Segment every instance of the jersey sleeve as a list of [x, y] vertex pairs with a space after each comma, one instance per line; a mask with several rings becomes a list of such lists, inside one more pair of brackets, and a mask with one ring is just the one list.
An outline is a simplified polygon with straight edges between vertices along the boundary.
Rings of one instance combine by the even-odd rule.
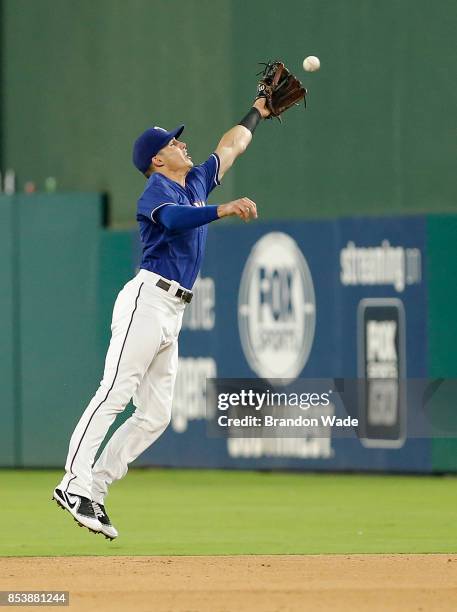
[[193, 168], [189, 174], [187, 181], [191, 180], [192, 181], [198, 183], [198, 187], [202, 189], [207, 198], [210, 193], [216, 186], [220, 185], [219, 176], [220, 161], [218, 156], [216, 153], [212, 153], [208, 159], [203, 163]]
[[138, 201], [137, 212], [137, 216], [144, 216], [156, 223], [157, 223], [156, 213], [160, 208], [169, 204], [176, 204], [173, 197], [173, 194], [162, 187], [156, 185], [145, 189]]

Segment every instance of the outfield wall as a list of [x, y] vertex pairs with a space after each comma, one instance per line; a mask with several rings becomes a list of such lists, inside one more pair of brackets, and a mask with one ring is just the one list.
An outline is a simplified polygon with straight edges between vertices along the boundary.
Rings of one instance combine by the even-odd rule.
[[[428, 326], [429, 346], [429, 375], [433, 377], [457, 378], [457, 326], [456, 322], [457, 304], [457, 290], [456, 286], [457, 264], [457, 216], [444, 216], [442, 217], [429, 217], [427, 221], [427, 244], [429, 279], [429, 322]], [[436, 471], [457, 471], [457, 438], [441, 439], [435, 439], [433, 446], [432, 463]], [[447, 407], [450, 426], [454, 426], [456, 409], [455, 397], [450, 397]]]
[[[457, 467], [457, 445], [454, 438], [421, 439], [409, 437], [419, 413], [411, 396], [405, 405], [406, 428], [393, 427], [388, 436], [399, 439], [395, 448], [365, 446], [359, 440], [307, 439], [298, 446], [288, 442], [280, 448], [258, 443], [238, 443], [207, 436], [205, 418], [205, 377], [252, 377], [287, 373], [284, 368], [294, 370], [297, 376], [312, 378], [354, 378], [360, 374], [358, 341], [368, 319], [396, 318], [405, 342], [395, 342], [399, 371], [409, 378], [454, 377], [455, 363], [457, 293], [453, 284], [457, 263], [457, 217], [431, 215], [251, 224], [214, 224], [209, 231], [208, 249], [192, 305], [187, 310], [180, 341], [180, 362], [172, 423], [163, 437], [140, 458], [139, 465], [177, 465], [188, 466], [397, 471], [454, 471]], [[139, 246], [136, 231], [111, 231], [102, 226], [103, 201], [98, 195], [56, 196], [17, 196], [0, 198], [0, 275], [3, 289], [0, 300], [2, 349], [0, 367], [3, 398], [0, 416], [0, 466], [61, 466], [64, 462], [67, 443], [75, 423], [100, 380], [109, 336], [111, 309], [118, 290], [133, 275], [138, 261]], [[258, 340], [270, 332], [277, 338], [295, 338], [291, 349], [258, 350]], [[451, 397], [445, 409], [451, 430], [457, 424]], [[301, 306], [306, 310], [305, 326], [296, 326], [294, 322]], [[283, 284], [281, 292], [270, 291], [276, 281]], [[360, 303], [369, 304], [363, 319], [360, 315]], [[385, 300], [390, 299], [394, 309], [385, 310]]]
[[[251, 468], [285, 468], [322, 470], [453, 471], [457, 468], [456, 417], [453, 398], [454, 384], [446, 395], [442, 384], [437, 402], [422, 403], [428, 384], [436, 379], [455, 377], [455, 348], [457, 341], [455, 318], [457, 292], [452, 284], [456, 272], [457, 218], [450, 216], [417, 216], [340, 219], [331, 221], [259, 223], [248, 227], [218, 225], [210, 232], [206, 257], [198, 283], [195, 302], [188, 309], [180, 339], [180, 362], [171, 428], [140, 460], [140, 464]], [[305, 305], [315, 309], [314, 336], [311, 341], [305, 329], [292, 325], [293, 335], [309, 355], [298, 376], [315, 379], [340, 378], [353, 379], [362, 375], [360, 338], [366, 331], [369, 318], [384, 320], [396, 319], [396, 363], [401, 377], [412, 380], [405, 403], [387, 428], [371, 427], [363, 443], [359, 440], [313, 438], [312, 434], [299, 445], [296, 440], [229, 440], [211, 437], [205, 419], [205, 377], [234, 378], [283, 376], [283, 363], [290, 358], [290, 350], [271, 352], [255, 349], [266, 331], [286, 338], [290, 330], [285, 320], [300, 304], [286, 298], [284, 308], [289, 311], [282, 317], [280, 302], [274, 305], [269, 289], [274, 293], [274, 277], [290, 273], [288, 293], [292, 297], [300, 263], [288, 251], [287, 243], [277, 252], [273, 246], [282, 238], [278, 233], [293, 240], [304, 257], [309, 276], [303, 285]], [[365, 322], [360, 314], [361, 304], [365, 307]], [[419, 426], [424, 418], [430, 422]]]
[[[426, 378], [428, 370], [428, 322], [426, 241], [427, 223], [425, 217], [411, 217], [346, 219], [330, 221], [260, 223], [246, 227], [219, 227], [211, 233], [200, 282], [204, 296], [188, 309], [188, 318], [181, 335], [181, 361], [171, 427], [168, 433], [143, 455], [141, 464], [251, 468], [283, 468], [325, 470], [432, 471], [431, 440], [409, 437], [412, 421], [420, 416], [415, 397], [409, 394], [405, 405], [389, 408], [398, 412], [381, 417], [391, 423], [383, 434], [371, 427], [366, 441], [321, 437], [321, 429], [311, 430], [299, 440], [292, 438], [209, 439], [205, 419], [205, 376], [248, 379], [256, 376], [279, 379], [295, 371], [296, 376], [314, 379], [356, 379], [360, 374], [360, 336], [366, 332], [367, 322], [360, 319], [360, 305], [369, 298], [369, 317], [386, 323], [397, 317], [395, 354], [385, 359], [394, 360], [400, 376], [417, 379]], [[308, 354], [304, 367], [296, 372], [296, 365], [304, 354]], [[193, 369], [199, 371], [200, 378], [190, 377]], [[396, 316], [385, 302], [391, 300]], [[376, 366], [382, 366], [382, 358], [378, 356]], [[306, 315], [301, 325], [303, 307]]]
[[13, 280], [15, 276], [15, 263], [17, 259], [15, 250], [13, 206], [14, 202], [12, 198], [0, 198], [0, 281], [2, 289], [0, 293], [0, 335], [1, 341], [0, 364], [0, 387], [2, 391], [2, 406], [0, 412], [0, 465], [14, 465], [17, 460], [16, 447], [17, 449], [16, 421], [18, 410], [18, 398], [15, 392], [17, 352], [16, 334], [17, 330], [17, 311]]
[[98, 324], [100, 245], [102, 213], [102, 200], [99, 195], [73, 194], [54, 196], [17, 196], [0, 198], [0, 213], [8, 223], [0, 224], [2, 252], [8, 248], [9, 256], [2, 257], [0, 271], [3, 280], [1, 305], [2, 347], [0, 370], [2, 392], [0, 465], [31, 466], [54, 465], [60, 464], [68, 441], [64, 439], [80, 410], [83, 399], [91, 393], [97, 378], [100, 364], [97, 340]]

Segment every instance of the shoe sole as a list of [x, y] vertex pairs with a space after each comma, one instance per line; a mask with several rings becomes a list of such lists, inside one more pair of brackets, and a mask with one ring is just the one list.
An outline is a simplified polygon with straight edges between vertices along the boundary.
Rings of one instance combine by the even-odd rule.
[[[64, 510], [70, 514], [79, 527], [83, 527], [87, 529], [89, 531], [94, 534], [98, 534], [103, 532], [95, 530], [80, 522], [70, 511], [62, 502], [53, 495], [51, 499], [51, 500], [56, 502], [60, 509]], [[107, 539], [111, 539], [104, 534]]]
[[112, 541], [118, 537], [118, 535], [115, 536], [111, 536], [107, 534], [107, 533], [103, 531], [103, 523], [102, 526], [102, 530], [98, 533], [101, 533], [107, 539], [111, 541]]
[[99, 533], [102, 534], [105, 538], [106, 539], [110, 541], [114, 541], [118, 536], [110, 536], [105, 533], [106, 532], [101, 531], [97, 533]]

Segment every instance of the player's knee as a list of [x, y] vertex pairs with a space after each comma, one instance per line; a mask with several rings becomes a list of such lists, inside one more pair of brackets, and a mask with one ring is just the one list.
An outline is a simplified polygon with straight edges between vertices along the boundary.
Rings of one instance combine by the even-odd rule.
[[168, 411], [162, 415], [161, 416], [161, 425], [163, 429], [166, 429], [169, 425], [171, 421], [171, 411], [172, 410]]
[[163, 431], [167, 428], [170, 423], [171, 419], [171, 411], [160, 414], [145, 414], [141, 412], [140, 413], [137, 408], [133, 416], [134, 421], [136, 425], [147, 431], [151, 433], [155, 433], [158, 431]]

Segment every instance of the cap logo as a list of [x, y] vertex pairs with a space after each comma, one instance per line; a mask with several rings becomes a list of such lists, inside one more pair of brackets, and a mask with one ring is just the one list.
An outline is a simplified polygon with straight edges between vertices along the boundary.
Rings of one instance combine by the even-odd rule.
[[168, 131], [163, 128], [159, 126], [154, 126], [153, 129], [160, 130], [164, 132], [166, 132]]

